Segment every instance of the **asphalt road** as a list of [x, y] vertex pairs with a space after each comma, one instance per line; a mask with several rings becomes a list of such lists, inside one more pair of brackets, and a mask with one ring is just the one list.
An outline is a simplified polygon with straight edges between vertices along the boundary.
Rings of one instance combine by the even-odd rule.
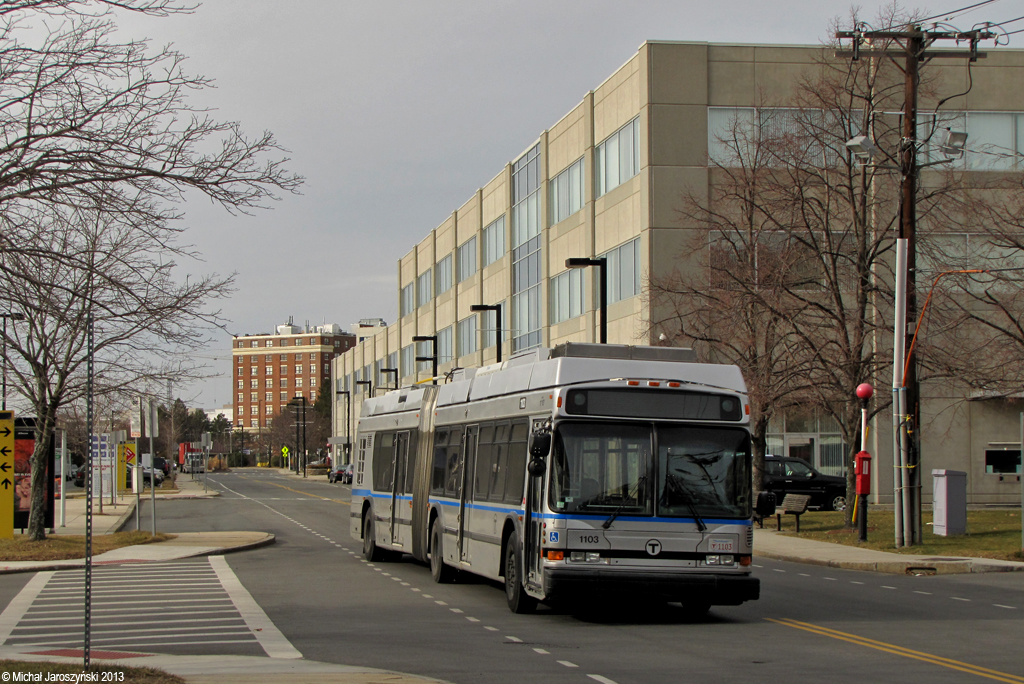
[[[846, 571], [755, 558], [756, 572], [762, 581], [762, 600], [737, 607], [713, 608], [707, 621], [688, 623], [677, 605], [612, 606], [601, 603], [555, 610], [543, 607], [536, 615], [518, 616], [507, 611], [501, 586], [474, 578], [452, 585], [434, 585], [427, 567], [406, 558], [404, 562], [368, 564], [360, 558], [361, 543], [348, 536], [348, 487], [284, 477], [274, 472], [249, 470], [210, 476], [210, 485], [223, 491], [221, 498], [158, 502], [158, 526], [161, 531], [262, 530], [278, 535], [273, 546], [225, 556], [231, 569], [284, 635], [307, 659], [398, 670], [465, 684], [489, 683], [612, 682], [619, 684], [651, 684], [688, 682], [891, 682], [927, 684], [996, 681], [1024, 683], [1024, 661], [1019, 644], [1024, 622], [1024, 573], [930, 577], [909, 577]], [[25, 581], [23, 576], [0, 577], [0, 599], [12, 596]]]

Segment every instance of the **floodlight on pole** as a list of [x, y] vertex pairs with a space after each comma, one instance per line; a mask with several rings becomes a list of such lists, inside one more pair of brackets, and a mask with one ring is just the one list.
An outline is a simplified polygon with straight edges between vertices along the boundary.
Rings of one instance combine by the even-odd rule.
[[868, 136], [863, 135], [859, 135], [852, 138], [845, 143], [845, 147], [862, 163], [866, 163], [872, 159], [878, 153], [878, 149], [872, 142]]
[[947, 128], [947, 132], [946, 139], [940, 147], [940, 151], [949, 158], [961, 158], [964, 154], [966, 143], [968, 136], [967, 132], [955, 131]]

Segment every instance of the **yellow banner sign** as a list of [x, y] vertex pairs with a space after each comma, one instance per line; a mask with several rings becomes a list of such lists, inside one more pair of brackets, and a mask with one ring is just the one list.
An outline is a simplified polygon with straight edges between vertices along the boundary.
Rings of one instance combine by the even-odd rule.
[[0, 538], [13, 538], [14, 507], [15, 479], [14, 474], [15, 456], [14, 411], [0, 411]]

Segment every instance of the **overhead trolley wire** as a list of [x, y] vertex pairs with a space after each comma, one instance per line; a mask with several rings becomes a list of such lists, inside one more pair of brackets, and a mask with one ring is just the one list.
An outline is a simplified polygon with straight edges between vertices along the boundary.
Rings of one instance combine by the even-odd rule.
[[983, 1], [948, 12], [942, 13], [932, 16], [917, 21], [921, 23], [941, 18], [951, 19], [955, 15], [998, 1], [999, 0], [983, 0]]

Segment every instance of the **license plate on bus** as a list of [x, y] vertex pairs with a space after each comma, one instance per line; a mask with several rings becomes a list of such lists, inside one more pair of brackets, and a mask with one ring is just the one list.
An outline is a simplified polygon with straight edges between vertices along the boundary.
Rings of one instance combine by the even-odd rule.
[[711, 539], [709, 543], [709, 550], [715, 552], [734, 552], [734, 544], [733, 540], [719, 539]]

